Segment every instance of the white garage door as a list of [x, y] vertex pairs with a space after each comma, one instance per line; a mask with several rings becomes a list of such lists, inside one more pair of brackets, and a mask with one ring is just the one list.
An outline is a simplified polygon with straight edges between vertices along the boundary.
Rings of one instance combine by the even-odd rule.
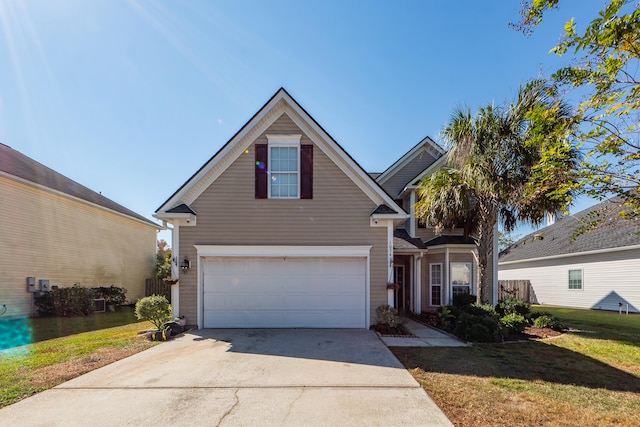
[[366, 258], [302, 258], [280, 257], [258, 258], [209, 257], [204, 259], [203, 299], [205, 328], [273, 328], [296, 327], [321, 328], [365, 328], [366, 280]]

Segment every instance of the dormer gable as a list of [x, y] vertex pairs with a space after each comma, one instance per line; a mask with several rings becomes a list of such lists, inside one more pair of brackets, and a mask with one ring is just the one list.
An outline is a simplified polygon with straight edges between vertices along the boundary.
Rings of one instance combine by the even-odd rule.
[[431, 138], [427, 136], [376, 178], [376, 180], [392, 197], [398, 197], [406, 185], [419, 174], [444, 155], [445, 151], [436, 143]]

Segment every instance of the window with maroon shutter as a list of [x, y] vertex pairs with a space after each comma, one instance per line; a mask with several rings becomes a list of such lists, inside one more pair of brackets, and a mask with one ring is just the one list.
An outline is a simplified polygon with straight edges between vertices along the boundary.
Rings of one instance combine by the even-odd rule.
[[267, 172], [268, 158], [268, 144], [255, 144], [255, 199], [266, 199], [268, 196], [268, 176]]
[[300, 195], [301, 199], [313, 199], [313, 145], [300, 145], [300, 163], [301, 171], [300, 184], [301, 182]]

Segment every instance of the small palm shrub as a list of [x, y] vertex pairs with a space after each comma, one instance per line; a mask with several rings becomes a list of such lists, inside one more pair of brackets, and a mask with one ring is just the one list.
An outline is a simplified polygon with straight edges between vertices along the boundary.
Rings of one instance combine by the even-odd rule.
[[162, 329], [163, 324], [171, 320], [172, 308], [168, 301], [164, 296], [152, 295], [138, 300], [135, 306], [135, 314], [138, 319], [148, 321], [154, 325], [158, 331]]
[[525, 329], [528, 324], [528, 322], [523, 315], [518, 314], [514, 313], [510, 313], [500, 318], [500, 325], [504, 328], [511, 332], [518, 333], [522, 333]]

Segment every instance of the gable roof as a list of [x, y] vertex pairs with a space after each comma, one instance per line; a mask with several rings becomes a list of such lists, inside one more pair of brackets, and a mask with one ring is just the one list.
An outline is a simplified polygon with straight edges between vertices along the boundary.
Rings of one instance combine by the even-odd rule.
[[442, 156], [446, 151], [436, 143], [428, 136], [427, 136], [401, 157], [383, 172], [376, 177], [376, 181], [381, 184], [383, 184], [411, 162], [420, 156], [423, 151], [426, 151], [436, 159]]
[[[610, 199], [579, 212], [573, 215], [562, 218], [553, 224], [530, 234], [519, 240], [501, 252], [499, 256], [499, 264], [546, 258], [640, 245], [639, 225], [636, 221], [622, 219], [617, 215], [620, 210], [619, 203]], [[605, 212], [612, 218], [601, 226], [592, 231], [581, 234], [571, 241], [571, 237], [576, 230], [584, 224], [580, 221], [590, 222], [598, 212]]]
[[167, 213], [181, 204], [190, 205], [207, 188], [252, 144], [256, 137], [262, 133], [285, 112], [294, 122], [315, 144], [321, 150], [350, 177], [353, 182], [377, 205], [387, 205], [393, 211], [406, 215], [404, 211], [367, 173], [291, 96], [284, 88], [280, 88], [267, 102], [264, 106], [253, 115], [246, 124], [193, 175], [156, 210], [157, 216], [167, 217]]
[[129, 209], [76, 182], [0, 142], [0, 173], [43, 188], [101, 207], [132, 218], [158, 228], [162, 227]]

